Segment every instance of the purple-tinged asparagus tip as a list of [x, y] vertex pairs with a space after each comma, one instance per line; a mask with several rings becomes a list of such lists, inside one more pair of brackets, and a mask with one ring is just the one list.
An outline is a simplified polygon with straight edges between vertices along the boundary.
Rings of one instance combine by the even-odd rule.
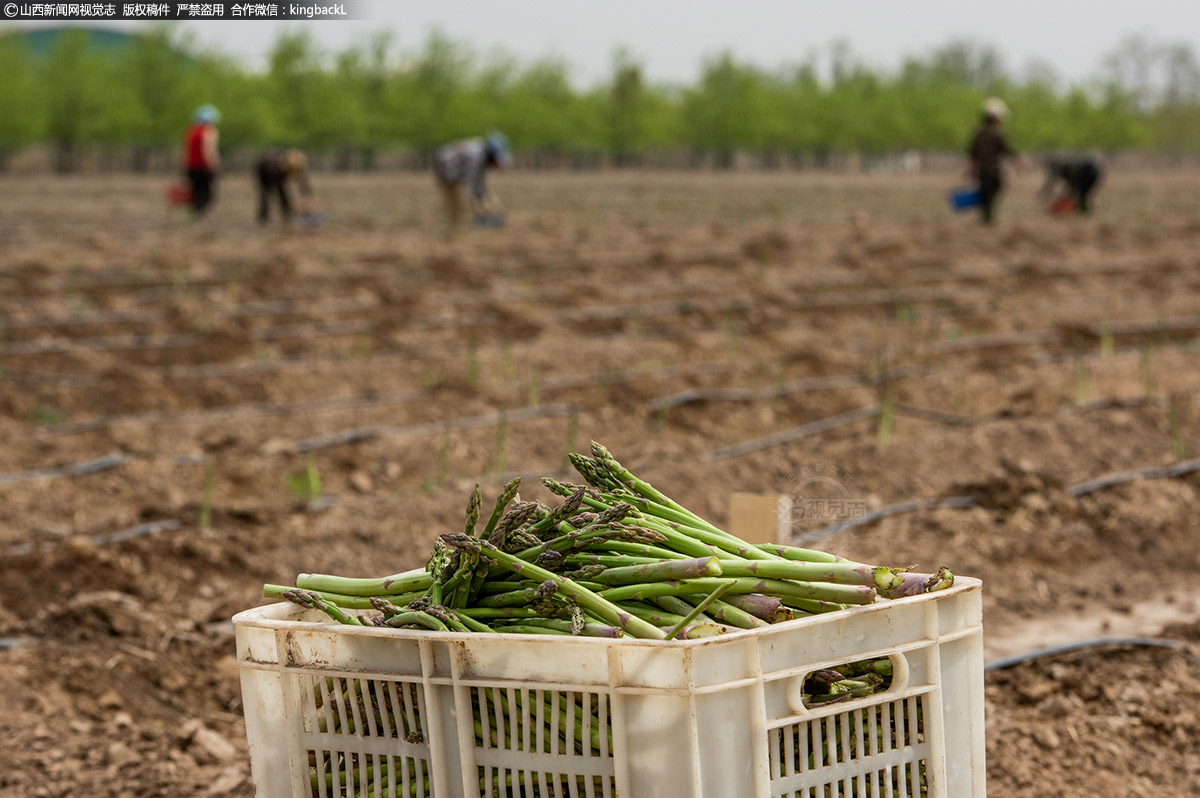
[[923, 594], [949, 588], [954, 584], [954, 574], [942, 566], [935, 574], [927, 574], [908, 572], [899, 572], [889, 569], [877, 568], [876, 581], [879, 595], [885, 598], [893, 599]]
[[727, 603], [757, 618], [775, 623], [777, 614], [784, 606], [779, 598], [758, 593], [726, 595], [723, 600]]
[[467, 550], [473, 552], [480, 552], [482, 549], [480, 541], [469, 535], [462, 533], [445, 533], [439, 537], [450, 547], [461, 550]]
[[386, 614], [398, 612], [399, 608], [391, 602], [386, 599], [379, 597], [369, 597], [369, 601], [373, 608]]
[[283, 598], [302, 607], [311, 608], [312, 604], [311, 596], [308, 592], [298, 589], [283, 591], [281, 595]]

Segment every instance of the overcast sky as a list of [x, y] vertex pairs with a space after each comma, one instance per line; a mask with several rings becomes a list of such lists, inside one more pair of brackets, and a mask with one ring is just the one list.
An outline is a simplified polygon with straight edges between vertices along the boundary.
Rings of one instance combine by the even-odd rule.
[[826, 51], [835, 40], [844, 39], [858, 57], [874, 67], [894, 68], [905, 55], [923, 54], [952, 40], [965, 39], [997, 47], [1010, 70], [1019, 70], [1035, 59], [1049, 64], [1066, 80], [1077, 81], [1099, 73], [1104, 55], [1126, 37], [1137, 33], [1155, 41], [1188, 43], [1200, 53], [1200, 4], [1195, 0], [1119, 0], [1083, 10], [1086, 4], [1064, 0], [1012, 0], [988, 4], [972, 0], [681, 0], [367, 0], [369, 20], [279, 23], [223, 21], [181, 24], [205, 46], [240, 55], [259, 66], [279, 29], [307, 27], [323, 46], [335, 50], [366, 39], [371, 30], [383, 27], [394, 31], [399, 50], [416, 51], [434, 27], [483, 53], [500, 48], [528, 61], [546, 55], [563, 57], [571, 66], [574, 82], [587, 86], [605, 78], [616, 46], [628, 45], [654, 79], [671, 82], [692, 82], [704, 57], [728, 48], [737, 58], [770, 68], [801, 61], [807, 53]]

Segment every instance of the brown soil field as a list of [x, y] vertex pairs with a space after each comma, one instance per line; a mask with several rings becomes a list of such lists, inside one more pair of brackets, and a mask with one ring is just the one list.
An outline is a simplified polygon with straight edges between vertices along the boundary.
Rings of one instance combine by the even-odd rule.
[[[1093, 218], [1051, 218], [1035, 196], [1041, 175], [1016, 174], [993, 229], [946, 208], [955, 175], [513, 173], [493, 181], [507, 208], [507, 226], [445, 235], [432, 183], [425, 175], [315, 176], [325, 224], [311, 229], [256, 225], [249, 179], [226, 178], [212, 216], [195, 224], [163, 201], [167, 177], [0, 178], [0, 739], [0, 796], [253, 796], [230, 616], [262, 602], [261, 584], [291, 582], [300, 571], [375, 576], [422, 565], [436, 535], [461, 527], [462, 506], [476, 481], [491, 493], [512, 474], [565, 475], [565, 453], [595, 439], [682, 504], [725, 524], [731, 492], [795, 494], [799, 474], [832, 473], [871, 512], [916, 499], [957, 501], [888, 514], [830, 535], [798, 520], [795, 538], [858, 560], [952, 570], [983, 579], [985, 647], [989, 661], [1104, 635], [1170, 638], [1180, 646], [1092, 645], [986, 673], [988, 782], [991, 795], [1012, 797], [1200, 796], [1200, 599], [1193, 584], [1200, 560], [1200, 293], [1200, 173], [1118, 172], [1107, 177]], [[287, 483], [310, 462], [322, 479], [320, 498], [309, 505]], [[743, 451], [729, 448], [775, 435], [789, 439]], [[1129, 479], [1088, 482], [1139, 468]]]

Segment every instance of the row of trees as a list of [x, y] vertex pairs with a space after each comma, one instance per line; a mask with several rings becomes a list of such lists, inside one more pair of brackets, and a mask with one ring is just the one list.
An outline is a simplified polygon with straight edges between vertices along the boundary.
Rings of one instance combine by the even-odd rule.
[[569, 64], [552, 58], [526, 63], [502, 54], [483, 58], [442, 34], [433, 34], [417, 53], [397, 53], [386, 33], [337, 53], [324, 53], [306, 32], [283, 33], [274, 43], [265, 69], [255, 70], [232, 58], [201, 52], [173, 28], [163, 26], [133, 37], [128, 48], [106, 52], [89, 47], [86, 31], [63, 34], [47, 56], [34, 56], [17, 36], [0, 36], [0, 165], [11, 155], [36, 142], [53, 145], [58, 169], [70, 171], [83, 151], [129, 155], [136, 168], [175, 150], [192, 107], [210, 101], [223, 110], [222, 141], [227, 150], [259, 148], [271, 144], [295, 145], [329, 155], [341, 166], [372, 166], [379, 153], [403, 149], [424, 158], [443, 141], [497, 127], [506, 132], [526, 159], [601, 155], [619, 164], [642, 162], [660, 152], [682, 153], [727, 166], [738, 152], [753, 152], [765, 163], [812, 161], [847, 153], [878, 155], [909, 150], [960, 151], [976, 119], [982, 98], [1002, 95], [1013, 110], [1010, 133], [1023, 149], [1141, 150], [1177, 154], [1200, 152], [1200, 65], [1188, 47], [1130, 39], [1113, 51], [1094, 80], [1066, 86], [1043, 66], [1010, 75], [994, 48], [966, 42], [954, 43], [888, 71], [868, 66], [841, 43], [792, 66], [767, 71], [723, 53], [706, 60], [694, 85], [658, 85], [648, 81], [640, 61], [625, 49], [615, 53], [609, 78], [600, 85], [581, 89], [571, 82]]

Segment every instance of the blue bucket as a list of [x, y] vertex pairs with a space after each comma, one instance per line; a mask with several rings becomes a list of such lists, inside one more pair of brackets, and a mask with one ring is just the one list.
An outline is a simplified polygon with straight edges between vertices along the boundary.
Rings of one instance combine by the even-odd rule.
[[972, 187], [962, 187], [951, 190], [948, 196], [950, 205], [953, 210], [960, 211], [981, 205], [981, 194], [978, 188]]

